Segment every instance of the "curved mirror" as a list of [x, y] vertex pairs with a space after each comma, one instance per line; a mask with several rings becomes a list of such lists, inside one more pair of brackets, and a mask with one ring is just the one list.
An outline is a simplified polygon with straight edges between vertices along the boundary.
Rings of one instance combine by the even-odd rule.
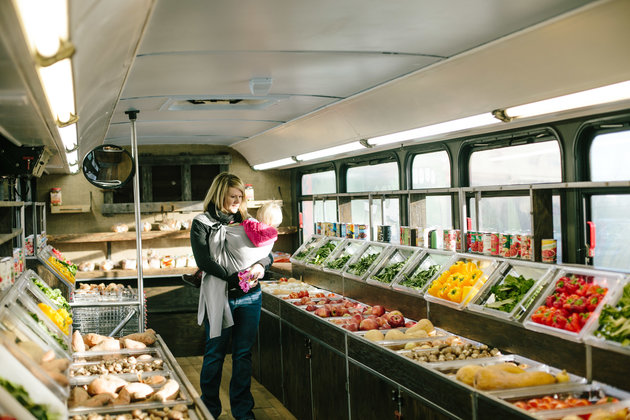
[[102, 145], [95, 148], [84, 156], [82, 166], [83, 174], [90, 183], [102, 189], [114, 189], [122, 187], [132, 179], [135, 172], [134, 160], [130, 153], [126, 150], [116, 145]]

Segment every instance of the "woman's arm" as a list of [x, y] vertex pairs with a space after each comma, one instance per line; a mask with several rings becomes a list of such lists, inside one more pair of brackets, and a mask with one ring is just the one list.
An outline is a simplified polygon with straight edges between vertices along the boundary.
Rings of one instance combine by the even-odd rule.
[[191, 246], [196, 263], [199, 268], [205, 272], [219, 278], [226, 280], [227, 274], [226, 270], [213, 259], [209, 252], [208, 235], [210, 231], [210, 227], [194, 219], [191, 225], [191, 231], [190, 235], [191, 241]]

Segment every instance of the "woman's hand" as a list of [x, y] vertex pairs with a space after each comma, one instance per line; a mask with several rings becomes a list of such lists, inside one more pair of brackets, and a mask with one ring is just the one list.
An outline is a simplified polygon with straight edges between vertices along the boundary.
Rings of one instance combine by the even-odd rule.
[[251, 280], [256, 280], [251, 283], [253, 283], [250, 287], [255, 287], [258, 282], [258, 280], [262, 278], [263, 277], [265, 273], [265, 269], [262, 265], [257, 263], [253, 265], [250, 269], [250, 275]]

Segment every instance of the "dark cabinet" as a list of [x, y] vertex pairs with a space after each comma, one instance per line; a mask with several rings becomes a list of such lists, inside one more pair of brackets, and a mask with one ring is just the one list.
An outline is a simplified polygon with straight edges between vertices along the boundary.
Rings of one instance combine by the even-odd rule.
[[311, 377], [313, 409], [313, 419], [336, 419], [343, 420], [349, 418], [348, 405], [348, 397], [346, 379], [347, 377], [345, 356], [334, 351], [317, 341], [312, 340], [310, 344]]
[[400, 396], [400, 404], [401, 420], [412, 420], [416, 419], [433, 420], [446, 420], [451, 418], [441, 413], [435, 408], [430, 406], [425, 402], [413, 395], [401, 389], [399, 396]]
[[280, 330], [280, 318], [264, 310], [261, 313], [258, 338], [257, 342], [252, 351], [253, 374], [256, 379], [279, 400], [283, 401], [282, 380], [282, 360]]
[[281, 326], [282, 330], [281, 337], [283, 367], [282, 372], [284, 398], [282, 399], [285, 406], [298, 420], [312, 420], [311, 378], [310, 371], [311, 342], [310, 338], [289, 325], [283, 322]]
[[391, 419], [399, 419], [400, 409], [398, 397], [398, 386], [385, 379], [370, 372], [362, 367], [350, 362], [348, 374], [351, 419], [380, 419], [384, 420]]

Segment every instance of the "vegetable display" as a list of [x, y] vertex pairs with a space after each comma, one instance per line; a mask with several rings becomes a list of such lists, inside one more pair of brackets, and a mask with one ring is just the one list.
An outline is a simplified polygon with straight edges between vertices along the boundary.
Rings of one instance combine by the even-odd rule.
[[69, 313], [72, 311], [68, 302], [62, 294], [62, 292], [58, 289], [52, 289], [46, 285], [36, 277], [32, 277], [31, 280], [50, 300], [58, 306], [63, 308]]
[[26, 409], [36, 418], [40, 420], [50, 420], [59, 418], [59, 416], [51, 413], [46, 405], [34, 403], [28, 392], [23, 386], [14, 383], [6, 379], [0, 377], [0, 385], [9, 393]]
[[615, 306], [607, 304], [603, 307], [599, 317], [599, 326], [594, 335], [613, 341], [621, 343], [622, 346], [630, 346], [630, 282], [624, 286], [622, 297]]
[[365, 256], [360, 259], [355, 263], [349, 265], [350, 272], [359, 276], [363, 275], [370, 267], [378, 257], [380, 254], [378, 251], [377, 253], [369, 254]]
[[571, 332], [579, 333], [592, 314], [606, 294], [608, 289], [588, 280], [583, 275], [573, 275], [569, 276], [564, 276], [558, 279], [555, 286], [554, 292], [547, 297], [544, 305], [538, 307], [531, 317], [531, 320], [536, 323]]
[[335, 250], [338, 243], [337, 241], [329, 241], [320, 247], [310, 259], [309, 263], [317, 265], [321, 265], [328, 256]]
[[67, 311], [63, 308], [55, 309], [44, 303], [38, 303], [38, 306], [40, 309], [64, 334], [69, 335], [70, 326], [72, 325], [72, 319]]
[[331, 261], [326, 264], [327, 268], [338, 270], [344, 267], [348, 260], [350, 259], [351, 255], [349, 254], [340, 257], [332, 261]]
[[553, 396], [549, 395], [542, 397], [515, 401], [511, 402], [516, 406], [527, 411], [548, 410], [552, 410], [604, 404], [612, 403], [620, 401], [617, 398], [605, 396], [592, 401], [587, 398], [577, 398], [573, 396], [562, 397], [555, 395]]
[[458, 261], [447, 270], [442, 273], [438, 278], [433, 281], [427, 291], [429, 295], [442, 299], [456, 303], [467, 303], [478, 293], [481, 287], [478, 282], [484, 283], [487, 279], [487, 277], [475, 262], [470, 261], [466, 262], [462, 261]]
[[63, 349], [67, 351], [68, 350], [68, 346], [65, 341], [61, 338], [55, 333], [49, 330], [49, 329], [43, 321], [38, 318], [36, 314], [32, 313], [30, 313], [30, 314], [35, 321], [45, 330], [47, 334], [55, 340]]
[[441, 265], [437, 264], [433, 264], [426, 269], [420, 270], [418, 271], [411, 277], [405, 274], [400, 282], [401, 285], [412, 288], [416, 289], [420, 289], [425, 286], [430, 279], [441, 269]]
[[378, 273], [373, 276], [373, 278], [384, 283], [391, 283], [395, 277], [400, 271], [403, 267], [406, 261], [402, 261], [390, 264], [382, 268]]
[[484, 306], [493, 309], [510, 313], [535, 283], [535, 279], [527, 279], [523, 276], [515, 277], [509, 274], [508, 274], [502, 282], [492, 286], [490, 298], [486, 302]]

